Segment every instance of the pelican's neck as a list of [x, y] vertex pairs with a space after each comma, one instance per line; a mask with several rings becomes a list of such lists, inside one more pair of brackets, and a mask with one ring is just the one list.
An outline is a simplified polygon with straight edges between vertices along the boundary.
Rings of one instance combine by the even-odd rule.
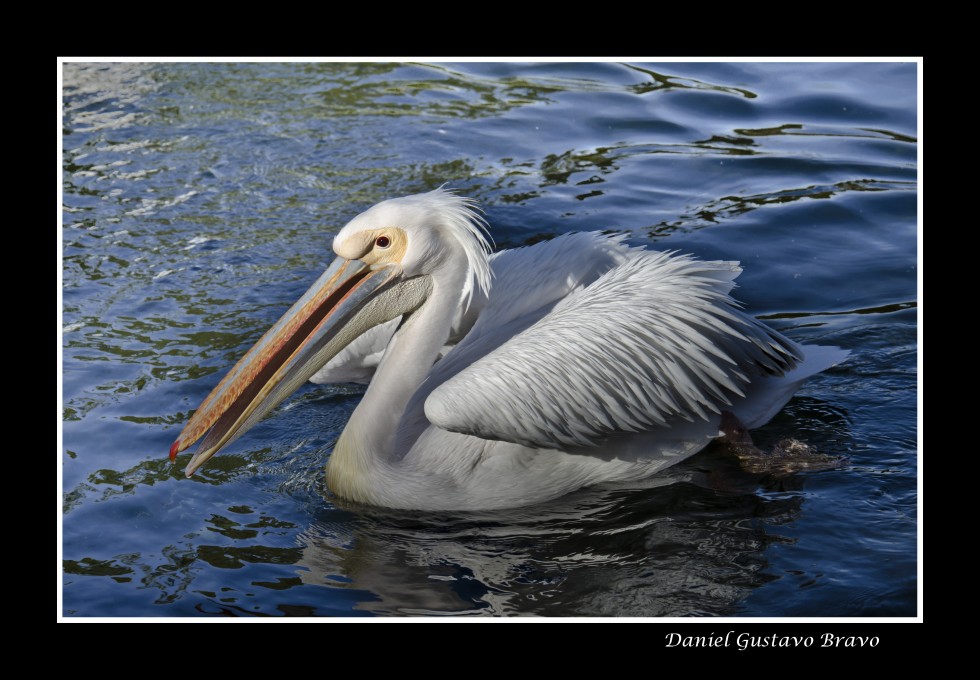
[[340, 496], [357, 500], [377, 503], [387, 490], [377, 488], [379, 480], [376, 473], [390, 467], [404, 452], [395, 451], [395, 436], [408, 402], [428, 375], [449, 335], [453, 319], [457, 312], [467, 271], [464, 265], [441, 270], [433, 279], [432, 291], [428, 299], [403, 324], [390, 341], [380, 364], [362, 400], [352, 415], [333, 452], [327, 467], [327, 483], [329, 488]]

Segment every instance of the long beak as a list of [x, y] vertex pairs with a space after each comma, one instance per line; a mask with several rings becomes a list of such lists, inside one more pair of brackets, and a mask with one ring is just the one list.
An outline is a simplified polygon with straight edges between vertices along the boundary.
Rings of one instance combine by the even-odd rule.
[[188, 478], [219, 450], [249, 429], [310, 377], [352, 340], [369, 327], [386, 320], [381, 316], [360, 314], [370, 302], [398, 282], [400, 267], [390, 265], [374, 269], [361, 261], [337, 258], [303, 296], [286, 313], [241, 359], [201, 404], [170, 449], [171, 460], [210, 430], [185, 470]]

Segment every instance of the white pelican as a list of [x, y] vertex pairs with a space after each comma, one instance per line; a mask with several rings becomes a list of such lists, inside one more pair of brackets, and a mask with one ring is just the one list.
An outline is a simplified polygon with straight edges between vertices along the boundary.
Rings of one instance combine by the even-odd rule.
[[496, 509], [542, 502], [591, 484], [642, 479], [695, 453], [720, 434], [722, 413], [733, 414], [748, 428], [761, 426], [783, 407], [804, 379], [843, 360], [848, 353], [837, 348], [798, 345], [740, 310], [729, 294], [740, 269], [735, 262], [710, 261], [627, 246], [618, 238], [592, 233], [569, 234], [537, 245], [489, 255], [485, 224], [473, 201], [440, 188], [432, 192], [384, 201], [352, 219], [334, 238], [335, 261], [292, 308], [247, 353], [202, 403], [171, 448], [171, 460], [210, 430], [185, 470], [188, 476], [319, 371], [319, 380], [374, 378], [335, 446], [326, 470], [328, 487], [338, 496], [380, 506], [434, 510]]

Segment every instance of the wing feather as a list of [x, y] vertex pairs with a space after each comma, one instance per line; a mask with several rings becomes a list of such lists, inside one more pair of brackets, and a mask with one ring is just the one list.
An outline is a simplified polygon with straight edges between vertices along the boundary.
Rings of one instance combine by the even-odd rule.
[[427, 420], [446, 430], [540, 448], [596, 446], [614, 434], [648, 431], [681, 421], [707, 420], [743, 396], [752, 380], [785, 374], [803, 360], [799, 346], [740, 310], [729, 294], [740, 268], [733, 262], [701, 261], [685, 255], [631, 250], [630, 257], [558, 303], [550, 313], [436, 387], [424, 402]]

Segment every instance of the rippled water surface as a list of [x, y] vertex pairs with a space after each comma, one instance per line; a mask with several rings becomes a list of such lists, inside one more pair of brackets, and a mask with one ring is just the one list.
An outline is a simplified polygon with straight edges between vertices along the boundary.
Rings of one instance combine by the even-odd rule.
[[[63, 616], [327, 616], [400, 615], [693, 616], [916, 616], [917, 577], [917, 152], [916, 63], [193, 64], [63, 64]], [[713, 446], [643, 486], [587, 489], [543, 506], [506, 512], [457, 514], [392, 511], [342, 503], [325, 491], [322, 470], [364, 387], [308, 385], [189, 480], [166, 457], [184, 422], [225, 371], [308, 286], [331, 259], [331, 236], [356, 213], [385, 198], [433, 189], [445, 183], [480, 201], [501, 249], [580, 229], [625, 232], [636, 243], [743, 262], [737, 295], [749, 311], [798, 341], [848, 347], [849, 361], [809, 381], [781, 414], [754, 434], [762, 447], [789, 435], [849, 459], [843, 468], [778, 477], [744, 472], [727, 452]]]

